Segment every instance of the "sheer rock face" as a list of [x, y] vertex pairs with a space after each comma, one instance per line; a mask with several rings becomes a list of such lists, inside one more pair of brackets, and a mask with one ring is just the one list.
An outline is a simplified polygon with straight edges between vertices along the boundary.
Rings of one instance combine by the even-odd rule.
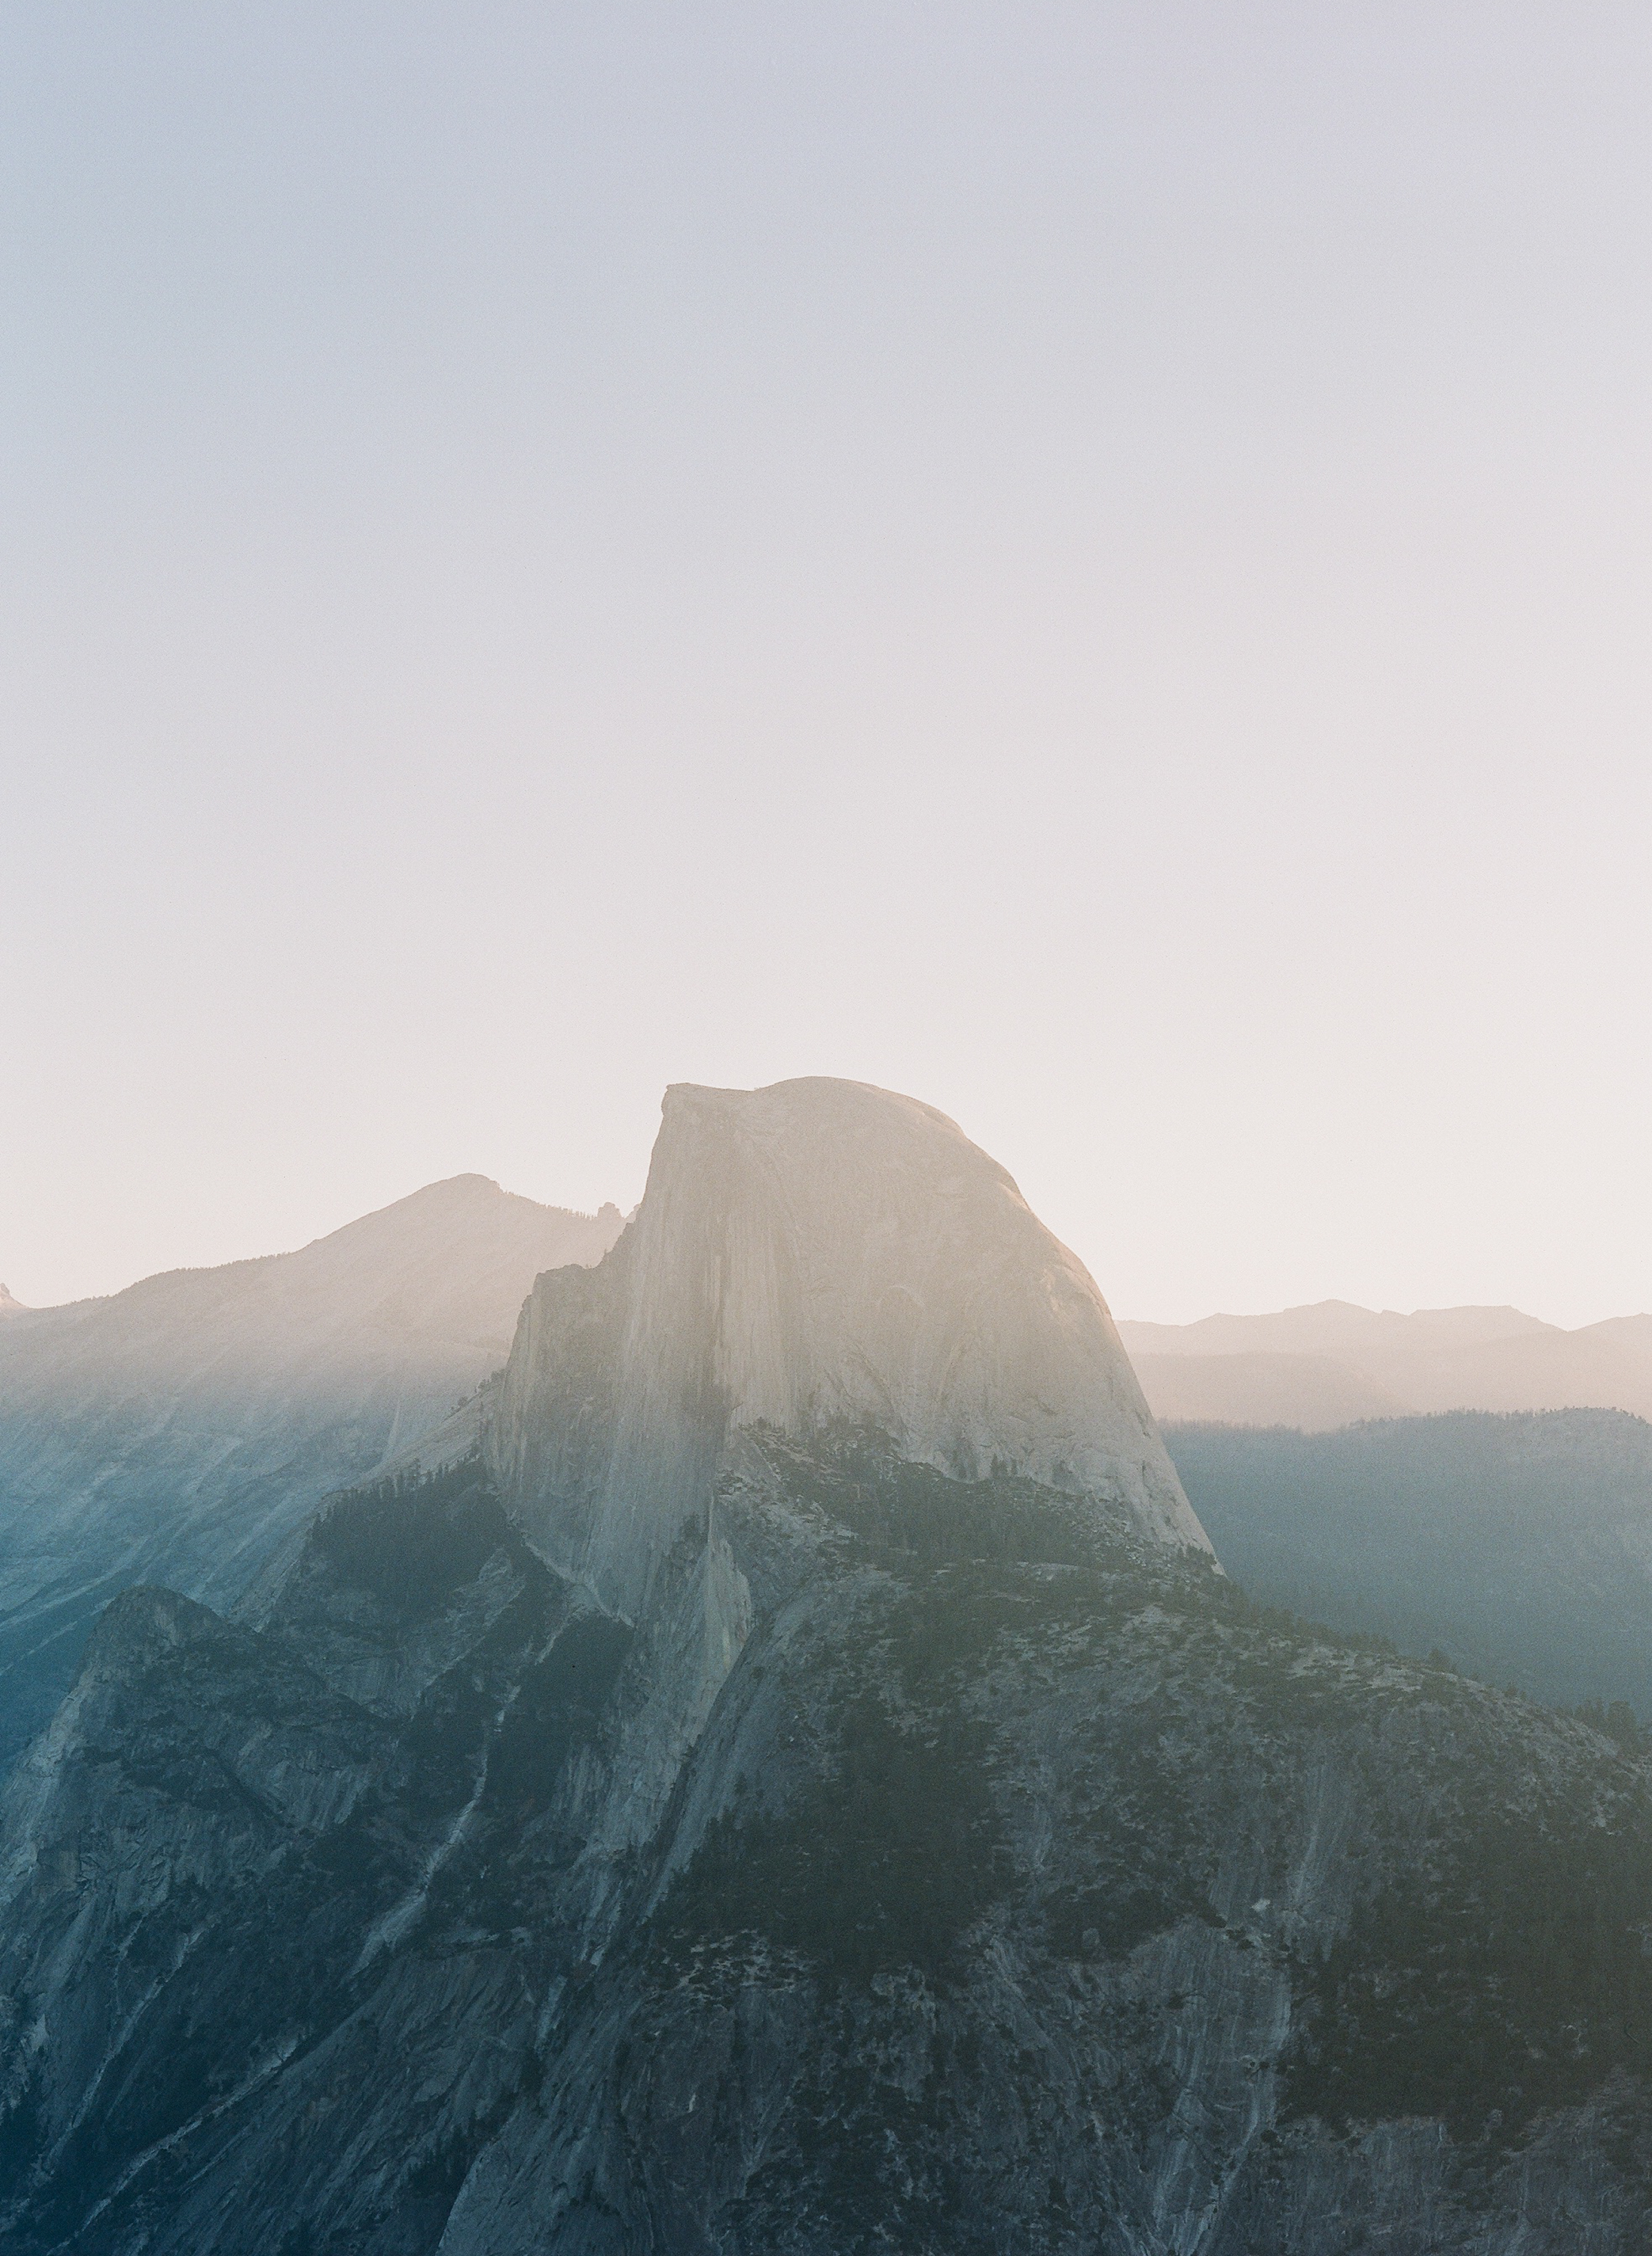
[[1652, 2243], [1652, 1765], [1572, 1718], [1260, 1611], [1218, 1570], [1168, 1470], [1095, 1290], [992, 1164], [924, 1107], [837, 1082], [672, 1094], [643, 1211], [601, 1265], [542, 1279], [524, 1315], [489, 1443], [510, 1492], [476, 1460], [332, 1500], [266, 1571], [234, 1621], [162, 1590], [130, 1590], [105, 1611], [73, 1693], [0, 1797], [0, 2243], [10, 2256], [833, 2256], [869, 2247], [1016, 2256], [1640, 2256]]
[[903, 1458], [969, 1481], [1009, 1473], [1127, 1512], [1142, 1532], [1177, 1547], [1209, 1550], [1153, 1423], [1102, 1297], [1081, 1264], [1035, 1218], [1007, 1173], [931, 1107], [859, 1083], [809, 1078], [750, 1093], [683, 1085], [668, 1091], [645, 1197], [632, 1226], [597, 1270], [543, 1276], [525, 1308], [489, 1439], [494, 1468], [534, 1539], [623, 1611], [635, 1611], [685, 1522], [704, 1524], [718, 1477], [742, 1461], [742, 1437], [763, 1427], [800, 1439], [837, 1428], [874, 1429]]

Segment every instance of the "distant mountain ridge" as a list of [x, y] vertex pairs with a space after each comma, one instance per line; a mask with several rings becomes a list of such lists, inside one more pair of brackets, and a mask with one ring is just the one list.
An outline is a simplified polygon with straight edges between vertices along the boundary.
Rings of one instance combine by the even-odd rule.
[[1459, 1410], [1525, 1412], [1578, 1408], [1616, 1409], [1652, 1420], [1652, 1314], [1614, 1318], [1570, 1331], [1507, 1307], [1377, 1312], [1334, 1300], [1258, 1316], [1219, 1315], [1182, 1326], [1122, 1320], [1118, 1327], [1155, 1415], [1164, 1422], [1288, 1426], [1319, 1432], [1364, 1420]]
[[298, 1250], [214, 1267], [164, 1272], [107, 1297], [35, 1310], [14, 1307], [0, 1325], [0, 1766], [45, 1719], [70, 1678], [90, 1619], [118, 1590], [140, 1578], [164, 1580], [191, 1597], [230, 1602], [269, 1552], [328, 1491], [368, 1477], [412, 1448], [506, 1358], [521, 1302], [542, 1271], [598, 1260], [623, 1225], [614, 1206], [593, 1216], [542, 1205], [472, 1174], [432, 1185]]

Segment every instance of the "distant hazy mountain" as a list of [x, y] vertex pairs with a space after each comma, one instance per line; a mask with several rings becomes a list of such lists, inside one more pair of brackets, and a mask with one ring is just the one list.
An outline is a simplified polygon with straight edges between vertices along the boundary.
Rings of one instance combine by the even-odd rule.
[[1234, 1353], [1133, 1356], [1135, 1365], [1156, 1419], [1166, 1424], [1201, 1421], [1245, 1427], [1289, 1426], [1319, 1431], [1367, 1419], [1405, 1414], [1407, 1404], [1353, 1365], [1325, 1355], [1238, 1351]]
[[162, 1579], [193, 1597], [234, 1597], [270, 1548], [328, 1491], [369, 1475], [422, 1436], [506, 1358], [521, 1302], [541, 1271], [598, 1260], [622, 1226], [614, 1207], [594, 1217], [538, 1204], [471, 1174], [432, 1186], [292, 1253], [155, 1276], [111, 1297], [36, 1311], [10, 1302], [0, 1325], [0, 1765], [45, 1719], [72, 1674], [90, 1618], [115, 1591], [138, 1578]]
[[1637, 1745], [1472, 1680], [1262, 1611], [1213, 1560], [1092, 1280], [1034, 1218], [1005, 1172], [929, 1108], [874, 1089], [813, 1080], [755, 1092], [671, 1090], [642, 1209], [599, 1267], [542, 1279], [481, 1418], [481, 1447], [433, 1478], [334, 1498], [269, 1563], [232, 1617], [151, 1587], [106, 1609], [72, 1691], [6, 1787], [0, 1818], [0, 2245], [24, 2256], [832, 2256], [886, 2249], [949, 2256], [1646, 2256], [1652, 2210], [1652, 1771]]
[[1473, 1674], [1559, 1704], [1626, 1700], [1652, 1720], [1652, 1425], [1618, 1411], [1578, 1410], [1539, 1414], [1457, 1414], [1367, 1424], [1323, 1435], [1207, 1426], [1168, 1428], [1167, 1438], [1188, 1495], [1228, 1569], [1251, 1593], [1346, 1631], [1381, 1633], [1417, 1654], [1439, 1648]]
[[1466, 1308], [1397, 1314], [1330, 1301], [1258, 1316], [1215, 1315], [1183, 1327], [1125, 1320], [1119, 1328], [1155, 1414], [1166, 1421], [1199, 1421], [1326, 1430], [1360, 1419], [1454, 1410], [1522, 1411], [1584, 1407], [1614, 1408], [1652, 1418], [1652, 1315], [1614, 1319], [1569, 1332], [1508, 1308]]

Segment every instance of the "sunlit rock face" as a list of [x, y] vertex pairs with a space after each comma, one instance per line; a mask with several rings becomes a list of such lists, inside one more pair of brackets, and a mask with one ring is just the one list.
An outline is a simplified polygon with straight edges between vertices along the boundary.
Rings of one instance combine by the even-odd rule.
[[74, 1688], [0, 1796], [0, 2245], [15, 2256], [830, 2256], [882, 2248], [970, 2256], [1642, 2256], [1652, 2242], [1652, 1767], [1641, 1741], [1258, 1608], [1216, 1566], [1163, 1459], [1096, 1291], [995, 1167], [936, 1113], [875, 1090], [815, 1081], [756, 1093], [673, 1091], [643, 1211], [605, 1260], [540, 1280], [480, 1450], [331, 1499], [269, 1562], [231, 1618], [155, 1589], [127, 1590], [103, 1614]]
[[995, 1475], [1023, 1477], [1128, 1515], [1141, 1533], [1180, 1547], [1209, 1550], [1152, 1421], [1103, 1299], [1082, 1265], [1037, 1221], [1006, 1172], [932, 1107], [859, 1083], [807, 1078], [749, 1093], [685, 1085], [668, 1091], [643, 1202], [631, 1227], [598, 1269], [541, 1277], [524, 1311], [489, 1437], [493, 1470], [534, 1540], [625, 1613], [643, 1604], [661, 1560], [687, 1523], [704, 1522], [719, 1476], [742, 1464], [748, 1436], [769, 1429], [797, 1440], [871, 1429], [900, 1457], [971, 1483]]

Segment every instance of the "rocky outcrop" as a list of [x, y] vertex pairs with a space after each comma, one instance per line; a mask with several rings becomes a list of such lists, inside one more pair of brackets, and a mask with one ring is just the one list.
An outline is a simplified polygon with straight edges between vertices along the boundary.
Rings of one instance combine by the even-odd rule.
[[1062, 2256], [1638, 2255], [1652, 2240], [1652, 1767], [1580, 1721], [1258, 1608], [1219, 1570], [1165, 1464], [1096, 1290], [987, 1159], [924, 1107], [837, 1083], [756, 1093], [673, 1092], [643, 1210], [604, 1262], [535, 1288], [482, 1454], [332, 1501], [268, 1568], [233, 1621], [164, 1591], [132, 1590], [106, 1613], [69, 1701], [11, 1781], [0, 1822], [0, 2242], [18, 2256], [826, 2256], [880, 2249]]
[[373, 1475], [388, 1460], [418, 1454], [428, 1434], [504, 1361], [524, 1296], [542, 1269], [599, 1259], [622, 1226], [617, 1209], [585, 1216], [514, 1196], [478, 1175], [437, 1184], [291, 1254], [153, 1277], [109, 1299], [51, 1309], [16, 1309], [0, 1327], [0, 1769], [45, 1721], [69, 1682], [89, 1623], [118, 1589], [157, 1578], [220, 1605], [234, 1598], [262, 1561], [328, 1491]]
[[[0, 2240], [21, 2256], [240, 2256], [248, 2247], [477, 2256], [653, 2249], [666, 2256], [833, 2256], [854, 2248], [1339, 2256], [1383, 2245], [1412, 2256], [1638, 2256], [1652, 2230], [1652, 1980], [1641, 1940], [1652, 1886], [1652, 1777], [1603, 1738], [1502, 1694], [1262, 1616], [1199, 1555], [1074, 1519], [1054, 1493], [989, 1481], [950, 1511], [935, 1471], [790, 1453], [772, 1444], [791, 1510], [816, 1528], [786, 1594], [758, 1614], [661, 1798], [636, 1754], [664, 1745], [650, 1717], [676, 1673], [704, 1674], [692, 1636], [707, 1555], [665, 1562], [650, 1624], [633, 1632], [535, 1557], [475, 1467], [331, 1506], [256, 1631], [147, 1590], [111, 1608], [52, 1737], [14, 1778], [0, 1837]], [[718, 1501], [734, 1555], [763, 1550], [772, 1499], [730, 1477]]]
[[643, 1202], [622, 1241], [594, 1272], [543, 1277], [528, 1303], [489, 1431], [489, 1461], [515, 1511], [550, 1555], [628, 1613], [643, 1604], [657, 1566], [686, 1525], [704, 1521], [713, 1488], [756, 1428], [795, 1437], [875, 1429], [901, 1458], [970, 1481], [1002, 1472], [1123, 1510], [1155, 1539], [1206, 1550], [1098, 1290], [1081, 1264], [1037, 1221], [1007, 1173], [931, 1107], [854, 1082], [805, 1079], [753, 1092], [680, 1086], [668, 1091]]

